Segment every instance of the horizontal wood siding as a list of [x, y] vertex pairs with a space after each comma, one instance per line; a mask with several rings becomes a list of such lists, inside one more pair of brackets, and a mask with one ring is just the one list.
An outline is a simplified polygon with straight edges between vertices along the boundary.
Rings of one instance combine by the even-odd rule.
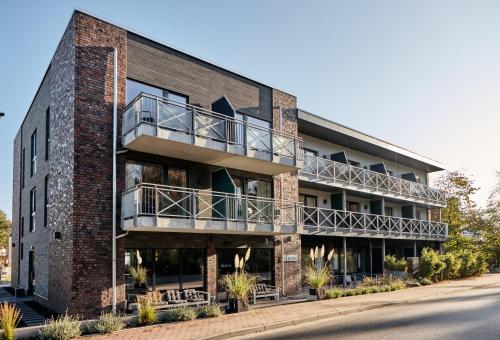
[[236, 110], [252, 116], [270, 121], [272, 120], [272, 89], [268, 87], [182, 53], [130, 33], [128, 35], [127, 76], [133, 79], [147, 83], [189, 96], [189, 103], [196, 105], [200, 105], [204, 108], [210, 109], [212, 103], [225, 94]]

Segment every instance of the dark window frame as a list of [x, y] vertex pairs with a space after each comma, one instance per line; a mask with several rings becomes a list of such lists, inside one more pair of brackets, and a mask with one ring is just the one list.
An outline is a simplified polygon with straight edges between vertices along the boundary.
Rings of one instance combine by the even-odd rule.
[[30, 173], [31, 177], [36, 174], [37, 170], [37, 157], [38, 159], [37, 152], [37, 143], [38, 145], [37, 129], [35, 129], [31, 136], [31, 145], [30, 156], [31, 154], [30, 161], [31, 162]]
[[24, 237], [24, 233], [25, 223], [24, 217], [21, 217], [21, 237]]
[[49, 155], [50, 135], [50, 106], [49, 106], [46, 111], [46, 116], [45, 129], [46, 127], [45, 136], [46, 136], [45, 141], [45, 160], [47, 160], [49, 159]]
[[361, 163], [360, 162], [349, 159], [347, 160], [349, 165], [356, 167], [361, 167]]
[[36, 187], [34, 187], [30, 192], [30, 220], [29, 231], [30, 233], [35, 231], [36, 227]]
[[[146, 82], [132, 78], [128, 77], [127, 76], [126, 80], [134, 81], [134, 82], [148, 86], [157, 88], [157, 89], [162, 91], [163, 93], [163, 97], [169, 99], [168, 96], [169, 93], [179, 96], [185, 97], [186, 99], [186, 104], [190, 104], [190, 99], [189, 95], [183, 94], [183, 93], [172, 90], [167, 89], [156, 85], [150, 84]], [[134, 98], [128, 103], [125, 104], [129, 105], [135, 98]]]
[[21, 187], [24, 188], [25, 184], [25, 148], [22, 148], [21, 159]]
[[384, 215], [386, 216], [393, 217], [394, 215], [394, 209], [393, 207], [385, 206], [384, 209]]
[[47, 227], [48, 225], [48, 207], [49, 203], [48, 196], [49, 176], [50, 175], [46, 175], [45, 177], [44, 186], [44, 227]]
[[[353, 201], [347, 201], [346, 203], [347, 211], [355, 213], [361, 213], [361, 204], [359, 202]], [[358, 208], [357, 211], [353, 211], [351, 208], [351, 205], [357, 205]]]

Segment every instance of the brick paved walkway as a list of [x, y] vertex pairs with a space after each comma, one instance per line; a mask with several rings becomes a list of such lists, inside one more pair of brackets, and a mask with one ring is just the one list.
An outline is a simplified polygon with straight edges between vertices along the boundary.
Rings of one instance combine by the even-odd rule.
[[255, 332], [334, 316], [339, 314], [350, 313], [366, 309], [381, 307], [388, 304], [402, 303], [451, 293], [461, 290], [488, 285], [500, 285], [500, 274], [488, 274], [478, 278], [446, 282], [424, 287], [410, 288], [398, 291], [341, 298], [337, 299], [277, 306], [255, 310], [243, 313], [226, 315], [215, 319], [200, 319], [188, 322], [172, 323], [125, 330], [106, 336], [85, 337], [85, 339], [125, 339], [129, 340], [136, 339], [172, 339], [179, 340], [186, 339], [223, 338], [245, 334], [251, 331]]

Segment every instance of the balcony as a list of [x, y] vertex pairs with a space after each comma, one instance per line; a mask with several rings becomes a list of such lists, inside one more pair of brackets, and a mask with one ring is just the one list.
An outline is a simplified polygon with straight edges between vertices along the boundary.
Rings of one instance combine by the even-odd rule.
[[441, 207], [446, 205], [445, 197], [443, 192], [425, 185], [380, 173], [322, 158], [309, 155], [304, 155], [303, 162], [303, 166], [299, 173], [299, 179], [311, 182], [319, 183], [331, 186], [355, 190], [413, 202], [423, 204]]
[[190, 105], [179, 103], [160, 97], [142, 93], [128, 105], [124, 112], [122, 128], [122, 145], [126, 148], [137, 151], [244, 170], [271, 175], [288, 172], [299, 169], [302, 165], [301, 152], [302, 142], [300, 138], [282, 133], [214, 112]]
[[124, 192], [122, 198], [122, 229], [132, 231], [207, 232], [218, 233], [253, 234], [267, 234], [296, 233], [299, 207], [296, 203], [285, 202], [268, 198], [232, 194], [203, 190], [148, 184], [140, 184]]
[[302, 219], [303, 229], [302, 234], [312, 234], [338, 236], [345, 236], [372, 237], [406, 239], [437, 240], [446, 240], [448, 235], [448, 227], [445, 223], [378, 215], [351, 212], [347, 211], [312, 207], [303, 207]]

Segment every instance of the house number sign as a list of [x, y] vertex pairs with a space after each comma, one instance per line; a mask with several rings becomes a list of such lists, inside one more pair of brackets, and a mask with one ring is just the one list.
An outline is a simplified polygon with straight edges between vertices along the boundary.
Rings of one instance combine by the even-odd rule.
[[284, 255], [283, 258], [284, 262], [297, 262], [298, 260], [298, 255]]

